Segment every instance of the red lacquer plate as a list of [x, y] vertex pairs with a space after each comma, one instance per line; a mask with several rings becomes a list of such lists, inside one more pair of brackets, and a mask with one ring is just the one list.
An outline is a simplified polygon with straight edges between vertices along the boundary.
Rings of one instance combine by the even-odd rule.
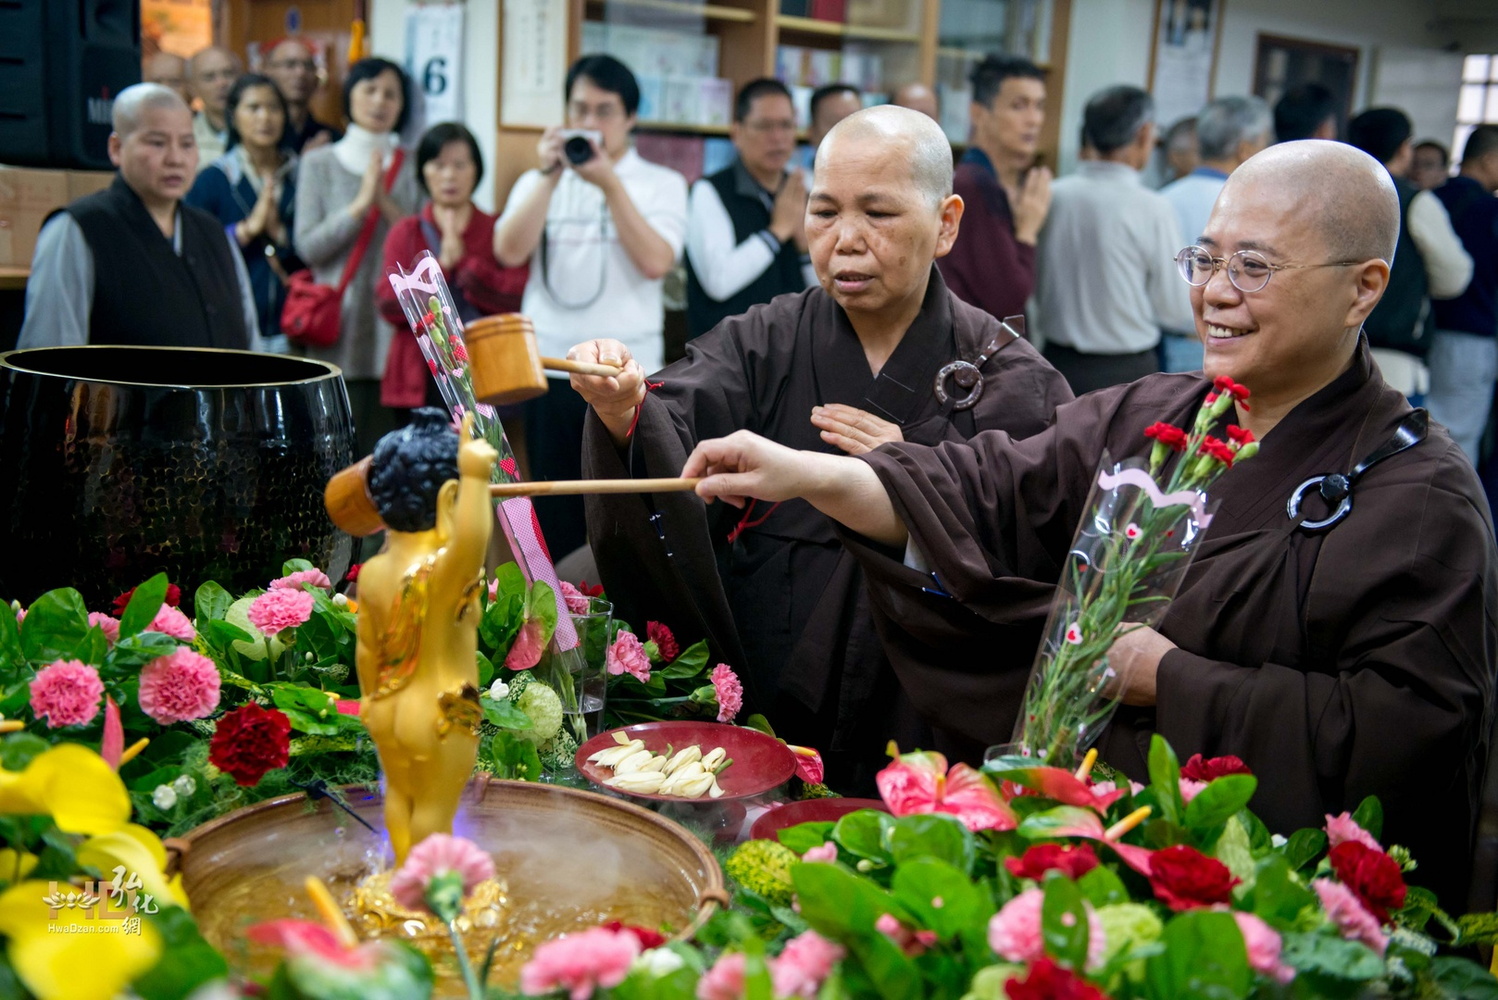
[[822, 798], [789, 802], [770, 810], [757, 818], [751, 827], [750, 838], [775, 840], [780, 830], [808, 822], [835, 822], [847, 814], [865, 809], [871, 809], [888, 812], [887, 806], [881, 800], [860, 798]]
[[[601, 790], [620, 793], [634, 799], [662, 802], [709, 804], [761, 795], [786, 782], [795, 772], [795, 755], [778, 740], [756, 730], [713, 722], [678, 720], [641, 723], [602, 733], [583, 744], [576, 752], [575, 763], [580, 773]], [[603, 784], [613, 773], [612, 769], [589, 762], [588, 758], [598, 751], [618, 745], [612, 735], [621, 731], [628, 739], [641, 739], [646, 748], [657, 754], [666, 752], [667, 748], [677, 751], [694, 744], [699, 745], [704, 754], [721, 745], [733, 763], [717, 775], [718, 784], [725, 794], [716, 799], [706, 796], [696, 799], [665, 795], [626, 792]]]

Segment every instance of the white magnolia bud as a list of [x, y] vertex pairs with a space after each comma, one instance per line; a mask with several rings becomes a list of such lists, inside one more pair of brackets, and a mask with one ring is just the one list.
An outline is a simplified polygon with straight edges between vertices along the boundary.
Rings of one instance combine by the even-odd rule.
[[605, 780], [604, 784], [625, 792], [644, 794], [657, 794], [666, 777], [657, 771], [619, 774]]
[[152, 800], [156, 807], [164, 811], [172, 809], [177, 803], [178, 795], [171, 785], [163, 784], [155, 788], [152, 795]]
[[184, 774], [175, 779], [172, 783], [172, 787], [180, 797], [189, 797], [194, 794], [196, 787], [195, 780], [189, 775]]
[[496, 678], [488, 690], [488, 695], [491, 700], [497, 701], [505, 699], [508, 695], [510, 686], [501, 679]]

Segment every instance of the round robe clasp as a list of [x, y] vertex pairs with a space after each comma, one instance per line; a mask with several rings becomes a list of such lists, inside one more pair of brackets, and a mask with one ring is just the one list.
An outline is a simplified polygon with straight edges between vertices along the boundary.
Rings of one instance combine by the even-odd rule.
[[944, 405], [951, 399], [944, 385], [948, 377], [952, 377], [958, 386], [969, 391], [967, 395], [951, 404], [955, 410], [967, 410], [976, 404], [983, 392], [984, 383], [980, 370], [970, 362], [959, 360], [943, 366], [935, 376], [934, 391], [938, 401]]
[[1298, 526], [1306, 531], [1317, 531], [1332, 527], [1346, 517], [1351, 508], [1351, 480], [1341, 473], [1311, 477], [1298, 486], [1287, 502], [1287, 516], [1293, 520], [1300, 516], [1303, 499], [1311, 487], [1317, 487], [1317, 492], [1326, 502], [1336, 505], [1330, 515], [1319, 521], [1304, 520]]

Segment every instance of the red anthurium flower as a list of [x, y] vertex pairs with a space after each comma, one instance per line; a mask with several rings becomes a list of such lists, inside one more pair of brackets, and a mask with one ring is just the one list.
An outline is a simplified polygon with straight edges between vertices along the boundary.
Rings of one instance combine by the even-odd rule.
[[1201, 754], [1194, 754], [1181, 768], [1180, 777], [1195, 781], [1209, 782], [1219, 777], [1236, 774], [1245, 774], [1249, 775], [1253, 773], [1241, 759], [1231, 755], [1204, 759]]
[[961, 762], [948, 770], [946, 759], [941, 753], [915, 752], [898, 756], [890, 765], [876, 775], [876, 784], [884, 801], [895, 816], [929, 813], [953, 815], [972, 831], [987, 829], [1013, 830], [1018, 823], [1015, 815], [990, 782], [978, 771]]
[[1177, 845], [1154, 852], [1150, 860], [1150, 881], [1157, 898], [1174, 910], [1180, 911], [1231, 902], [1231, 888], [1240, 882], [1224, 864], [1187, 845]]
[[1087, 843], [1072, 847], [1050, 843], [1030, 846], [1020, 858], [1006, 858], [1004, 864], [1015, 877], [1041, 880], [1046, 872], [1053, 869], [1062, 872], [1067, 878], [1075, 880], [1099, 865], [1099, 861], [1093, 849]]
[[1180, 428], [1173, 425], [1161, 422], [1156, 422], [1145, 429], [1144, 436], [1158, 441], [1177, 451], [1182, 451], [1186, 448], [1188, 437], [1186, 432]]
[[1040, 958], [1030, 966], [1026, 980], [1012, 977], [1005, 981], [1005, 991], [1010, 1000], [1109, 1000], [1106, 994], [1071, 971], [1048, 958]]
[[1372, 849], [1357, 841], [1347, 841], [1339, 844], [1330, 851], [1328, 859], [1339, 880], [1353, 892], [1368, 910], [1382, 923], [1388, 923], [1390, 911], [1402, 908], [1405, 902], [1407, 891], [1399, 864], [1386, 853]]
[[1004, 770], [993, 775], [994, 779], [1001, 779], [1006, 783], [1018, 786], [1067, 805], [1091, 808], [1103, 813], [1116, 801], [1127, 793], [1127, 788], [1102, 791], [1097, 791], [1087, 782], [1066, 769], [1054, 767], [1037, 766]]

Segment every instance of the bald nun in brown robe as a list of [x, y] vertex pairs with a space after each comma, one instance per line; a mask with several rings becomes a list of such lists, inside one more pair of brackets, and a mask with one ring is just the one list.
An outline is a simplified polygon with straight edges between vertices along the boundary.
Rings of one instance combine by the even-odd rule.
[[[1072, 398], [1062, 378], [1022, 339], [949, 293], [933, 263], [953, 245], [962, 213], [962, 199], [953, 196], [950, 145], [934, 122], [917, 112], [886, 106], [860, 112], [838, 124], [821, 145], [805, 227], [820, 287], [776, 298], [690, 342], [686, 358], [648, 379], [616, 340], [590, 341], [573, 349], [572, 357], [628, 362], [618, 380], [573, 376], [573, 384], [592, 405], [586, 429], [584, 472], [595, 477], [674, 476], [697, 441], [747, 428], [797, 449], [863, 453], [885, 441], [962, 441], [983, 429], [1000, 428], [1021, 439], [1045, 428], [1057, 404]], [[803, 501], [759, 505], [744, 513], [706, 506], [692, 494], [589, 497], [587, 510], [590, 542], [616, 613], [632, 622], [664, 621], [689, 639], [708, 637], [715, 657], [742, 669], [751, 709], [767, 713], [780, 736], [822, 749], [833, 787], [869, 789], [888, 737], [897, 733], [931, 746], [932, 737], [901, 695], [874, 630], [861, 574], [838, 540], [831, 522]], [[959, 406], [972, 392], [954, 374], [944, 377], [945, 402], [934, 391], [942, 367], [960, 359], [982, 377], [975, 404]], [[1013, 625], [1014, 670], [1027, 665], [1043, 620]]]
[[[1314, 826], [1376, 794], [1385, 807], [1384, 842], [1408, 845], [1421, 865], [1412, 880], [1437, 891], [1447, 906], [1462, 911], [1489, 732], [1495, 666], [1495, 550], [1492, 525], [1480, 484], [1444, 429], [1433, 424], [1419, 442], [1421, 421], [1375, 366], [1359, 327], [1385, 289], [1399, 223], [1398, 199], [1383, 167], [1352, 147], [1322, 140], [1279, 144], [1246, 161], [1228, 181], [1198, 242], [1216, 261], [1207, 282], [1191, 290], [1207, 379], [1226, 374], [1252, 389], [1252, 398], [1226, 415], [1263, 442], [1259, 455], [1224, 474], [1210, 492], [1221, 504], [1175, 601], [1160, 624], [1121, 636], [1110, 653], [1124, 705], [1100, 742], [1103, 758], [1143, 781], [1148, 740], [1155, 731], [1169, 739], [1180, 756], [1238, 754], [1261, 778], [1251, 806], [1276, 833]], [[1211, 385], [1199, 374], [1164, 374], [1093, 393], [1059, 408], [1052, 428], [1021, 442], [999, 431], [932, 447], [894, 443], [856, 459], [799, 453], [743, 433], [698, 446], [683, 474], [707, 476], [698, 493], [728, 499], [803, 497], [840, 523], [865, 570], [902, 683], [928, 713], [979, 742], [1009, 740], [1023, 679], [996, 668], [996, 628], [1034, 611], [1033, 581], [1054, 582], [1104, 450], [1117, 457], [1144, 453], [1143, 429], [1158, 419], [1186, 427]], [[1305, 480], [1331, 473], [1350, 478], [1349, 508], [1331, 523], [1336, 508], [1309, 488], [1297, 517], [1286, 506]], [[1272, 265], [1264, 288], [1246, 294], [1232, 283], [1221, 259], [1251, 249]]]

